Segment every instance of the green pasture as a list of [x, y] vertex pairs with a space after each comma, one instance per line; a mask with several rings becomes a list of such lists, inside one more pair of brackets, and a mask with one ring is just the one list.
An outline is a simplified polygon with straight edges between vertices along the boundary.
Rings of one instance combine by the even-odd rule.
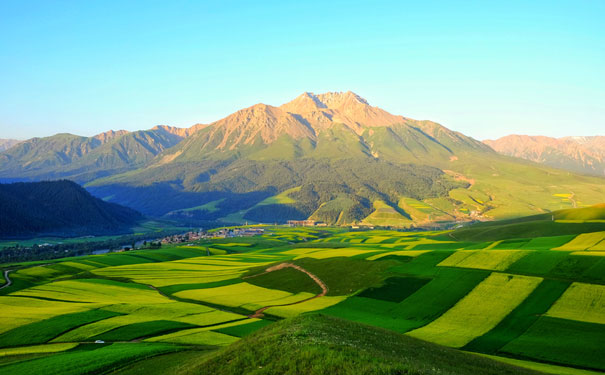
[[[168, 246], [154, 250], [145, 250], [6, 265], [13, 285], [0, 290], [0, 370], [1, 374], [34, 373], [80, 374], [96, 372], [136, 373], [164, 359], [169, 369], [181, 358], [192, 368], [246, 340], [253, 340], [258, 330], [270, 330], [281, 319], [317, 314], [386, 330], [390, 334], [407, 336], [466, 351], [509, 358], [528, 368], [563, 366], [566, 372], [604, 370], [602, 338], [605, 334], [605, 252], [594, 249], [604, 239], [601, 231], [554, 236], [549, 231], [545, 237], [478, 238], [457, 231], [415, 232], [380, 230], [348, 231], [342, 228], [268, 227], [262, 236], [198, 241], [191, 246]], [[404, 202], [428, 213], [435, 209], [409, 199]], [[284, 263], [296, 265], [271, 272], [265, 270]], [[194, 361], [192, 353], [199, 353], [199, 362]], [[327, 288], [324, 296], [319, 281]], [[251, 315], [261, 308], [261, 315]]]

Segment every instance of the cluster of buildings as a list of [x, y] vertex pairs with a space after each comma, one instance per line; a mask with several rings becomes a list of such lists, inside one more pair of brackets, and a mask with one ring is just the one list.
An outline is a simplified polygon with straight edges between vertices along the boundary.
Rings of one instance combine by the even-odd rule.
[[168, 236], [161, 239], [161, 244], [167, 244], [184, 243], [198, 240], [207, 239], [225, 238], [258, 236], [264, 234], [264, 228], [255, 228], [246, 227], [242, 228], [225, 228], [210, 232], [202, 231], [201, 229], [198, 231], [190, 231], [185, 233]]
[[322, 222], [318, 222], [314, 220], [288, 220], [287, 222], [287, 226], [294, 227], [300, 227], [323, 226], [327, 226], [327, 224]]

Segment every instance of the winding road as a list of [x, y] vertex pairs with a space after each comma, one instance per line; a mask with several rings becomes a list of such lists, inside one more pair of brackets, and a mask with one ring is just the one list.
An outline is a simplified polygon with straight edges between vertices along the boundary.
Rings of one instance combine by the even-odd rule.
[[0, 285], [0, 289], [2, 289], [8, 287], [12, 284], [12, 282], [9, 277], [9, 273], [13, 270], [8, 269], [10, 270], [4, 270], [3, 275], [5, 280], [5, 284], [1, 286]]
[[286, 306], [294, 305], [318, 298], [326, 295], [329, 289], [325, 283], [318, 277], [312, 273], [301, 267], [295, 264], [289, 263], [283, 263], [267, 268], [264, 272], [256, 275], [244, 277], [243, 279], [255, 277], [286, 268], [292, 268], [296, 270], [304, 273], [308, 275], [322, 290], [322, 292], [316, 295], [306, 299], [292, 303], [271, 305], [265, 306], [257, 310], [251, 315], [248, 317], [253, 318], [260, 318], [264, 315], [264, 311], [271, 307]]

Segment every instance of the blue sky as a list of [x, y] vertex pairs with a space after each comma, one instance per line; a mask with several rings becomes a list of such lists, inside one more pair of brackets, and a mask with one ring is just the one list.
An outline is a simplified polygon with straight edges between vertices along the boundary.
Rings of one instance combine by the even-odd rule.
[[7, 0], [0, 2], [0, 138], [26, 138], [66, 132], [89, 136], [110, 129], [144, 130], [160, 123], [182, 127], [215, 121], [236, 110], [260, 102], [279, 105], [304, 92], [353, 91], [392, 113], [419, 119], [430, 119], [479, 139], [493, 138], [512, 133], [558, 136], [605, 134], [605, 1], [365, 1], [59, 1]]

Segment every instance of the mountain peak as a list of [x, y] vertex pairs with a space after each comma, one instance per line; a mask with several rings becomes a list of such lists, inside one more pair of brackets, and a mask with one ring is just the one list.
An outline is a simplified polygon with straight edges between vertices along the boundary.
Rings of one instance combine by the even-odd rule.
[[315, 94], [311, 92], [305, 92], [297, 97], [293, 100], [281, 106], [282, 109], [288, 112], [301, 114], [304, 113], [329, 109], [337, 110], [354, 105], [361, 105], [365, 106], [369, 104], [366, 99], [350, 91], [345, 92], [329, 92], [321, 94]]
[[329, 108], [340, 108], [346, 105], [356, 104], [369, 105], [368, 101], [360, 96], [350, 91], [344, 92], [329, 92], [322, 94], [317, 95], [316, 97]]
[[109, 131], [95, 135], [93, 138], [98, 140], [102, 142], [100, 143], [105, 143], [110, 140], [116, 137], [129, 133], [128, 131], [124, 130], [119, 130], [115, 131], [113, 130], [109, 130]]

